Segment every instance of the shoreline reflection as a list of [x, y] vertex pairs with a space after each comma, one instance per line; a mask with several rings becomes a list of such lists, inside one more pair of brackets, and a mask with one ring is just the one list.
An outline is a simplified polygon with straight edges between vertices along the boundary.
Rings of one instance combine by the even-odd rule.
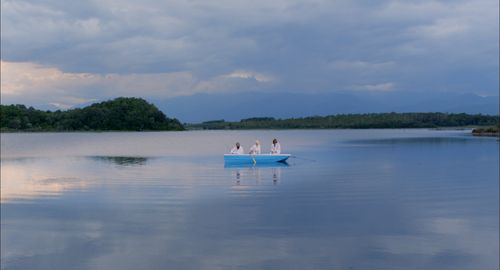
[[96, 161], [100, 161], [107, 162], [122, 166], [139, 166], [146, 165], [147, 162], [149, 158], [145, 157], [123, 156], [91, 156], [87, 157], [89, 158]]

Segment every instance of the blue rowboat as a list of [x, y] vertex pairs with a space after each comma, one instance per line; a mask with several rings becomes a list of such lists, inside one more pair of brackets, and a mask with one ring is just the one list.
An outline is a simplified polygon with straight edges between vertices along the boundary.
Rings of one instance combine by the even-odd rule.
[[252, 168], [252, 169], [256, 168], [261, 169], [259, 168], [267, 169], [286, 168], [290, 166], [286, 161], [282, 162], [264, 163], [254, 163], [256, 164], [250, 163], [224, 163], [224, 168], [231, 169], [237, 169]]
[[262, 154], [258, 155], [242, 154], [241, 155], [235, 154], [225, 154], [224, 157], [224, 162], [227, 163], [236, 163], [243, 164], [241, 163], [254, 164], [269, 163], [284, 162], [292, 155], [288, 154]]

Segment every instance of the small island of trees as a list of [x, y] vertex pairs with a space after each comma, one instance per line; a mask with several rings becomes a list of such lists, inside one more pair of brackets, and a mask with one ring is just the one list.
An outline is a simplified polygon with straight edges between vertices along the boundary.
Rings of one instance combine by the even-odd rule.
[[0, 127], [2, 131], [153, 131], [176, 130], [184, 130], [183, 126], [177, 119], [165, 117], [167, 116], [155, 106], [140, 98], [129, 98], [122, 97], [111, 100], [93, 104], [89, 106], [65, 111], [45, 111], [39, 110], [23, 105], [0, 105]]

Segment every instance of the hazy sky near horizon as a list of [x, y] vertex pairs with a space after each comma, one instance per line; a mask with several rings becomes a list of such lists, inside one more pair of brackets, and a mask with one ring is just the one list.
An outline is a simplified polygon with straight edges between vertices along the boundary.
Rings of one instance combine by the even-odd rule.
[[255, 91], [309, 93], [338, 91], [362, 93], [415, 92], [474, 93], [480, 95], [498, 95], [499, 51], [499, 0], [394, 1], [390, 0], [361, 1], [269, 1], [265, 0], [249, 1], [152, 1], [114, 0], [76, 1], [48, 0], [1, 0], [1, 99], [3, 104], [16, 103], [64, 108], [119, 96], [135, 96], [150, 99], [164, 99], [201, 93], [233, 93]]

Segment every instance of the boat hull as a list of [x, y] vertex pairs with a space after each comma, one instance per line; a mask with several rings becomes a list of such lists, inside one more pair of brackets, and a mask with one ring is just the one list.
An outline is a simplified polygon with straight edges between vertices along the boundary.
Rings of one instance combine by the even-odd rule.
[[286, 162], [286, 161], [290, 156], [290, 154], [264, 154], [256, 155], [244, 154], [240, 155], [230, 154], [225, 154], [224, 157], [224, 161], [225, 163], [236, 164], [262, 164], [267, 163]]

